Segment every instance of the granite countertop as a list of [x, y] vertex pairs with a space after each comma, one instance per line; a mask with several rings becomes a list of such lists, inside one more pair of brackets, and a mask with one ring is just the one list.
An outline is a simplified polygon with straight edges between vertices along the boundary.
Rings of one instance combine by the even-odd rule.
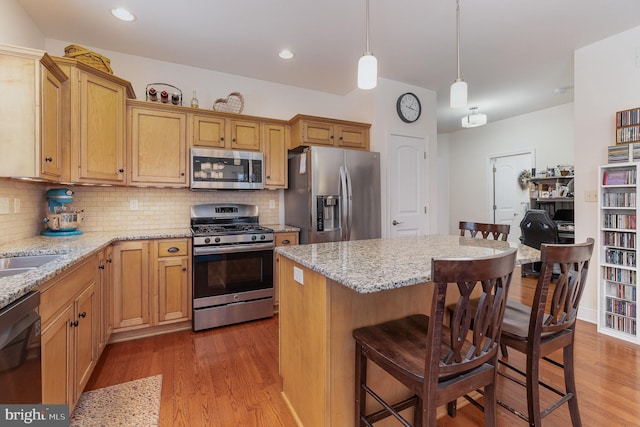
[[475, 257], [488, 256], [503, 252], [510, 247], [518, 247], [517, 264], [524, 264], [538, 261], [540, 257], [539, 250], [520, 244], [511, 244], [506, 242], [448, 235], [430, 235], [353, 241], [277, 247], [276, 252], [359, 293], [370, 293], [422, 283], [429, 282], [431, 273], [431, 260], [435, 257]]
[[170, 229], [136, 231], [91, 232], [76, 236], [38, 236], [0, 245], [0, 257], [10, 257], [36, 255], [60, 254], [60, 257], [28, 272], [6, 277], [0, 278], [0, 309], [7, 305], [51, 279], [90, 255], [116, 241], [150, 239], [191, 237], [191, 230], [187, 228]]
[[291, 226], [283, 224], [259, 224], [264, 227], [272, 229], [275, 232], [298, 232], [301, 230], [297, 227]]

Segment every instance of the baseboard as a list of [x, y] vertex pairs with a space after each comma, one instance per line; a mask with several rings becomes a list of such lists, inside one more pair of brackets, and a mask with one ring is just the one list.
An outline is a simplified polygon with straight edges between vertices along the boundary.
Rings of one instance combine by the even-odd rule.
[[181, 322], [151, 327], [119, 332], [114, 332], [109, 340], [108, 344], [127, 341], [137, 339], [159, 335], [163, 334], [192, 329], [192, 320], [187, 320]]

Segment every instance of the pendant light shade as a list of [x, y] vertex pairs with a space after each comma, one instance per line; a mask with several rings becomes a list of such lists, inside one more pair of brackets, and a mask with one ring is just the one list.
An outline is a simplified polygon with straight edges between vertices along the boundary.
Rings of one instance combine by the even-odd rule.
[[359, 59], [358, 66], [358, 87], [361, 89], [371, 89], [376, 87], [377, 81], [377, 58], [370, 53], [366, 53]]
[[461, 122], [463, 128], [472, 128], [481, 126], [486, 125], [487, 121], [487, 115], [482, 113], [476, 113], [477, 107], [471, 107], [470, 110], [470, 114], [462, 118], [462, 124]]
[[377, 83], [377, 60], [370, 50], [369, 33], [369, 0], [366, 0], [366, 50], [363, 55], [359, 60], [358, 65], [358, 88], [363, 89], [371, 89], [376, 87]]
[[460, 72], [460, 11], [459, 0], [456, 0], [456, 25], [457, 33], [456, 37], [457, 73], [457, 78], [451, 86], [450, 91], [450, 108], [461, 108], [467, 106], [468, 92], [467, 83], [461, 79]]

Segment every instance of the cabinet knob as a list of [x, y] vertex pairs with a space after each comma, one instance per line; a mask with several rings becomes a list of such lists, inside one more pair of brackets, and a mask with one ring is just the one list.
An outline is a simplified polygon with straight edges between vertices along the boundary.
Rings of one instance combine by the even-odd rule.
[[183, 266], [182, 271], [186, 272], [188, 270], [186, 269], [188, 268], [184, 267]]
[[167, 249], [167, 252], [174, 253], [179, 251], [179, 248], [175, 247], [171, 247]]
[[220, 141], [224, 141], [225, 140], [224, 137], [220, 137]]
[[268, 176], [267, 174], [266, 179], [270, 179], [271, 178], [269, 174]]
[[283, 244], [285, 245], [290, 244], [290, 240], [286, 239], [282, 241], [282, 245]]
[[180, 173], [181, 176], [185, 176], [185, 173], [183, 172]]
[[106, 269], [105, 268], [105, 265], [99, 265], [99, 267], [98, 268], [102, 270]]
[[47, 162], [51, 162], [53, 161], [52, 157], [46, 157], [45, 160]]
[[[79, 313], [78, 316], [80, 318], [85, 318], [86, 316], [86, 312], [81, 312], [83, 313]], [[77, 321], [76, 322], [77, 324]]]
[[119, 168], [119, 173], [124, 173], [124, 169], [122, 167], [120, 170]]
[[73, 321], [70, 321], [70, 326], [73, 327], [77, 327], [79, 325], [79, 321], [77, 320]]
[[106, 260], [108, 263], [112, 263], [112, 259], [108, 259]]

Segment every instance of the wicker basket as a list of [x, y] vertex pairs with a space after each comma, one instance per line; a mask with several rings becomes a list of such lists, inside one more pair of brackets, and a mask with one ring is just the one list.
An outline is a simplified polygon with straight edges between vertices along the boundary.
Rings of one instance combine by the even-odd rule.
[[74, 45], [65, 46], [65, 57], [73, 58], [87, 65], [110, 74], [114, 74], [110, 66], [110, 60], [106, 57], [80, 46]]

